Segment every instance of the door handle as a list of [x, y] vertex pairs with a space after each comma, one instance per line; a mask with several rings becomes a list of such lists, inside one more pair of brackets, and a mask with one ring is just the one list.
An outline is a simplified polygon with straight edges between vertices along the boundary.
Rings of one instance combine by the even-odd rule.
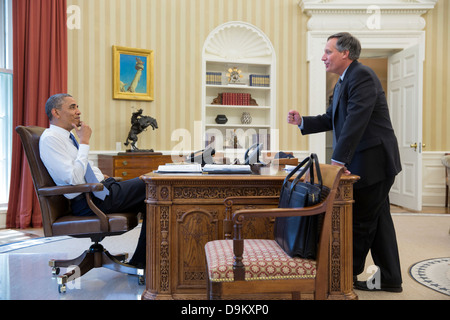
[[[411, 143], [410, 147], [415, 149], [413, 150], [416, 151], [418, 146], [418, 144], [416, 143], [412, 144]], [[427, 146], [424, 144], [422, 144], [422, 148], [424, 148]]]

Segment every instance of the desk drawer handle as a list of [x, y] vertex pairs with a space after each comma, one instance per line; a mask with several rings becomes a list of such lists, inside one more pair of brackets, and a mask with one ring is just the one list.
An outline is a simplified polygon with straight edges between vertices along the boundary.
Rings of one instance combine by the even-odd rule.
[[122, 172], [122, 176], [127, 176], [129, 174], [126, 172]]
[[122, 164], [126, 166], [128, 165], [128, 162], [127, 161], [123, 161]]

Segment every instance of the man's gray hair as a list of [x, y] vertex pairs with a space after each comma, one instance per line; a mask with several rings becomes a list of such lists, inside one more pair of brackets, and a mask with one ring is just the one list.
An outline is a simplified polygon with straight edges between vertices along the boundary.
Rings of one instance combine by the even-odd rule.
[[45, 110], [48, 117], [50, 121], [51, 121], [53, 117], [52, 114], [52, 109], [61, 109], [63, 102], [64, 104], [64, 99], [67, 97], [72, 97], [71, 95], [63, 93], [64, 94], [56, 94], [50, 97], [47, 101], [45, 106]]
[[355, 37], [349, 33], [345, 32], [341, 32], [330, 36], [327, 41], [334, 38], [338, 39], [336, 44], [336, 48], [339, 52], [348, 51], [349, 51], [349, 59], [354, 60], [355, 60], [359, 59], [361, 52], [361, 44], [359, 40]]

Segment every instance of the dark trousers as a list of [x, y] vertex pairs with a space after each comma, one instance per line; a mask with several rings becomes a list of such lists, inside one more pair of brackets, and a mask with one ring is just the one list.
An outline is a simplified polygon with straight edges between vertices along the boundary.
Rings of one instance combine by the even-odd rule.
[[379, 267], [381, 272], [381, 283], [389, 285], [400, 285], [402, 281], [398, 249], [395, 230], [390, 211], [389, 192], [394, 182], [395, 177], [390, 177], [380, 182], [370, 186], [354, 190], [353, 221], [353, 273], [355, 276], [361, 274], [364, 270], [366, 258], [370, 250], [375, 265]]
[[[145, 182], [138, 178], [117, 182], [112, 177], [103, 182], [104, 186], [110, 191], [110, 195], [106, 197], [104, 201], [93, 196], [93, 201], [98, 208], [106, 214], [119, 213], [143, 213], [143, 220], [142, 227], [135, 253], [129, 263], [136, 265], [145, 263], [146, 223], [146, 205], [144, 201], [145, 199], [146, 189]], [[72, 210], [74, 215], [79, 216], [90, 216], [95, 215], [90, 209], [83, 195], [72, 202]]]

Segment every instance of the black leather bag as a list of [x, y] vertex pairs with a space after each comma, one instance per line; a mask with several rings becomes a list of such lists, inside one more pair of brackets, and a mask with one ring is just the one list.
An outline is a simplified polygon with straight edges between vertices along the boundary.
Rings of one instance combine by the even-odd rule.
[[[279, 208], [301, 208], [315, 205], [321, 201], [321, 195], [324, 188], [318, 158], [316, 154], [311, 154], [311, 156], [305, 159], [294, 169], [289, 174], [285, 179], [280, 193]], [[292, 257], [296, 256], [301, 258], [314, 259], [316, 258], [319, 233], [319, 215], [314, 216], [300, 217], [286, 217], [276, 218], [275, 222], [274, 231], [275, 240], [283, 249], [287, 253]], [[309, 172], [310, 181], [299, 181]], [[299, 171], [293, 182], [289, 180]], [[315, 184], [315, 177], [314, 170], [317, 174], [317, 181]]]

